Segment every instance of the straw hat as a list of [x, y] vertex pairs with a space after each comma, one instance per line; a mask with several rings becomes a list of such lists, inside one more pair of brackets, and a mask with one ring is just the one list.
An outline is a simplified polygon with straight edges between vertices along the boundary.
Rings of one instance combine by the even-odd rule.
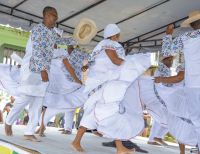
[[95, 22], [93, 20], [85, 18], [83, 18], [83, 20], [82, 18], [76, 27], [74, 32], [74, 36], [78, 43], [84, 45], [89, 44], [93, 37], [95, 37], [95, 36], [97, 33], [97, 28]]
[[198, 20], [200, 20], [200, 10], [196, 10], [198, 11], [194, 11], [189, 14], [189, 18], [184, 21], [181, 25], [181, 27], [191, 27], [191, 25], [190, 24]]

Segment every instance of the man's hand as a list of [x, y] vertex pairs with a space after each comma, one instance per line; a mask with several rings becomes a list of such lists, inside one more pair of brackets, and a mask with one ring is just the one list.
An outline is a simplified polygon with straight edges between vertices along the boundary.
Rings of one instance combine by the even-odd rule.
[[162, 77], [155, 77], [154, 82], [157, 83], [161, 83]]
[[80, 69], [84, 72], [86, 72], [89, 67], [86, 65], [84, 66]]
[[46, 70], [42, 70], [41, 73], [41, 77], [43, 82], [48, 82], [49, 81], [48, 74]]
[[174, 30], [174, 24], [173, 26], [172, 24], [168, 26], [166, 32], [167, 35], [172, 35]]

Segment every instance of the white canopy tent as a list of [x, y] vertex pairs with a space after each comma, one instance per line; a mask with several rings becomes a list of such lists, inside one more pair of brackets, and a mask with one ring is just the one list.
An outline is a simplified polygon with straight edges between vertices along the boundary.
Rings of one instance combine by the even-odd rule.
[[137, 46], [148, 47], [159, 47], [161, 42], [162, 37], [168, 24], [173, 23], [176, 29], [175, 32], [176, 34], [180, 33], [186, 29], [179, 28], [181, 22], [187, 18], [189, 12], [200, 9], [200, 0], [0, 0], [0, 24], [8, 24], [14, 27], [21, 27], [22, 29], [29, 30], [36, 24], [42, 21], [42, 11], [45, 6], [52, 6], [56, 8], [58, 12], [59, 16], [57, 26], [62, 29], [69, 34], [73, 34], [74, 28], [81, 18], [85, 17], [90, 18], [96, 22], [98, 29], [98, 33], [91, 43], [87, 46], [94, 47], [103, 37], [103, 29], [106, 25], [110, 23], [114, 23], [118, 24], [121, 30], [121, 42], [124, 43], [125, 47]]

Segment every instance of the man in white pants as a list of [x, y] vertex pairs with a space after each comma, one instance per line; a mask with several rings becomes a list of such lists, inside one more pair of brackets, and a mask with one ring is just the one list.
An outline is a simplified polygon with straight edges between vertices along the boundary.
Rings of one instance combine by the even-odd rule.
[[[158, 145], [163, 144], [161, 145], [166, 145], [166, 144], [163, 140], [165, 136], [168, 132], [168, 129], [162, 126], [157, 122], [153, 120], [153, 122], [149, 138], [148, 144]], [[160, 143], [157, 143], [158, 142]]]
[[34, 135], [35, 128], [37, 127], [43, 101], [44, 96], [46, 92], [46, 89], [48, 85], [48, 73], [50, 69], [50, 65], [53, 54], [54, 44], [63, 44], [68, 45], [70, 41], [74, 41], [72, 38], [62, 39], [58, 36], [53, 28], [55, 25], [58, 18], [57, 12], [55, 8], [47, 6], [43, 11], [43, 23], [38, 24], [32, 29], [29, 40], [26, 47], [26, 53], [22, 63], [21, 74], [21, 84], [19, 88], [20, 94], [16, 99], [16, 101], [11, 111], [7, 117], [5, 125], [5, 131], [6, 135], [11, 136], [12, 134], [12, 125], [17, 118], [20, 112], [29, 104], [29, 121], [24, 135], [25, 139], [33, 141], [39, 141]]
[[[192, 123], [194, 124], [196, 132], [198, 139], [198, 147], [200, 152], [200, 101], [200, 10], [196, 11], [195, 11], [190, 14], [188, 19], [184, 21], [181, 25], [183, 27], [192, 27], [193, 31], [189, 32], [177, 37], [173, 40], [172, 41], [173, 26], [169, 25], [165, 33], [167, 34], [163, 39], [163, 46], [162, 44], [163, 51], [162, 49], [163, 53], [164, 54], [168, 52], [175, 53], [182, 51], [184, 52], [185, 64], [185, 88], [189, 111]], [[199, 151], [198, 154], [200, 154], [200, 153]]]
[[[168, 133], [168, 129], [157, 122], [153, 120], [153, 122], [149, 139], [148, 144], [158, 145], [162, 144], [163, 145], [167, 145], [163, 140], [165, 135]], [[171, 71], [170, 69], [173, 63], [173, 56], [169, 55], [165, 55], [163, 56], [162, 54], [161, 61], [158, 66], [158, 69], [156, 71], [154, 76], [157, 77], [167, 77], [171, 76]], [[169, 87], [173, 85], [171, 84], [162, 84]]]

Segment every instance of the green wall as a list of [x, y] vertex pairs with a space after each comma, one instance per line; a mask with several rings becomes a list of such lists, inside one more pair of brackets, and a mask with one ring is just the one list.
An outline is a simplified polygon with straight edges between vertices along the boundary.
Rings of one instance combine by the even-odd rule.
[[3, 54], [4, 48], [7, 48], [19, 51], [25, 51], [25, 47], [28, 40], [28, 38], [30, 33], [26, 31], [22, 31], [22, 30], [9, 27], [3, 26], [0, 25], [0, 63], [4, 62], [3, 61]]

